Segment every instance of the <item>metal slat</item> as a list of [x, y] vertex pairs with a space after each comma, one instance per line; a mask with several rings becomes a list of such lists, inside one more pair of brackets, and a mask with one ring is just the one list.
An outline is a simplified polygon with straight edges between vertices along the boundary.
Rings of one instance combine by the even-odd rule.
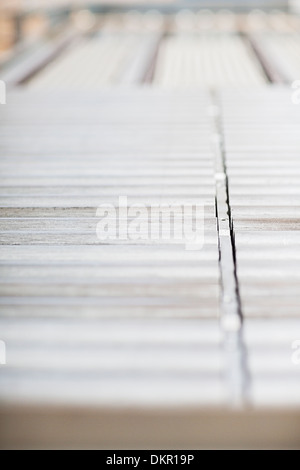
[[[1, 275], [1, 338], [7, 342], [8, 364], [0, 373], [0, 393], [3, 406], [14, 403], [28, 406], [33, 402], [56, 407], [68, 403], [100, 406], [162, 406], [199, 404], [220, 406], [227, 402], [229, 393], [223, 375], [222, 335], [219, 326], [219, 258], [214, 199], [215, 195], [214, 162], [210, 141], [210, 127], [205, 118], [210, 101], [206, 93], [176, 95], [152, 90], [93, 94], [50, 95], [31, 92], [13, 94], [1, 117], [2, 187], [0, 267]], [[112, 241], [101, 244], [96, 236], [96, 209], [100, 203], [118, 203], [119, 195], [128, 195], [130, 203], [175, 203], [180, 209], [186, 200], [206, 203], [205, 245], [201, 251], [190, 252], [172, 241]], [[84, 114], [89, 124], [81, 126]], [[56, 134], [56, 145], [51, 144], [52, 135]], [[37, 124], [41, 130], [33, 140]], [[20, 139], [14, 139], [16, 126]], [[12, 383], [15, 394], [9, 392]]]
[[[242, 310], [245, 317], [245, 333], [252, 384], [252, 401], [255, 406], [284, 406], [299, 407], [299, 368], [292, 360], [292, 345], [298, 338], [300, 333], [299, 294], [299, 272], [297, 259], [300, 255], [300, 245], [297, 202], [300, 179], [298, 172], [299, 162], [295, 155], [295, 149], [299, 148], [299, 141], [300, 108], [291, 104], [291, 90], [283, 88], [270, 88], [258, 93], [252, 91], [248, 96], [242, 92], [238, 97], [229, 92], [223, 94], [222, 102], [226, 159], [229, 178], [229, 192], [232, 211], [235, 239], [238, 279], [242, 304]], [[256, 162], [263, 162], [264, 169], [256, 168]], [[243, 102], [243, 106], [236, 106], [239, 100]], [[247, 177], [247, 184], [240, 183]]]

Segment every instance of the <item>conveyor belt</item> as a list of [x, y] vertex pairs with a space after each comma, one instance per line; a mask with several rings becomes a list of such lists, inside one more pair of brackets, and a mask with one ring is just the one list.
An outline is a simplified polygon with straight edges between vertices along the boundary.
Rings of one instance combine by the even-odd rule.
[[189, 35], [185, 34], [167, 38], [161, 46], [158, 57], [153, 84], [167, 88], [195, 87], [199, 86], [211, 88], [234, 86], [259, 86], [267, 82], [262, 69], [250, 47], [238, 35], [224, 34], [217, 34]]
[[[259, 62], [248, 43], [235, 34], [209, 34], [186, 34], [167, 37], [160, 44], [154, 70], [153, 86], [165, 88], [202, 87], [212, 88], [234, 86], [260, 86], [266, 83], [267, 79]], [[158, 47], [160, 37], [157, 33], [139, 34], [122, 33], [118, 34], [106, 33], [96, 38], [84, 41], [80, 46], [76, 45], [47, 67], [28, 84], [31, 89], [96, 89], [104, 86], [127, 85], [141, 84], [145, 79], [150, 68]]]
[[58, 59], [30, 82], [30, 88], [36, 89], [53, 89], [57, 88], [72, 89], [96, 89], [113, 85], [133, 85], [142, 82], [147, 73], [154, 56], [158, 44], [159, 36], [152, 34], [129, 34], [119, 33], [111, 34], [107, 33], [91, 40], [84, 40], [78, 47], [78, 45], [67, 51]]
[[[165, 16], [150, 11], [146, 15], [133, 12], [123, 15], [105, 15], [95, 22], [95, 31], [89, 36], [74, 42], [46, 66], [42, 67], [32, 78], [27, 70], [26, 63], [22, 65], [26, 72], [21, 82], [27, 81], [26, 86], [32, 89], [87, 89], [94, 90], [102, 88], [143, 84], [152, 82], [155, 87], [170, 88], [205, 87], [211, 89], [231, 87], [258, 87], [266, 84], [270, 81], [275, 83], [292, 82], [298, 79], [299, 71], [299, 17], [282, 13], [267, 15], [260, 12], [252, 12], [248, 15], [235, 15], [223, 13], [214, 14], [201, 11], [197, 14], [187, 11], [182, 11], [175, 15]], [[5, 79], [9, 82], [16, 77], [16, 70]], [[17, 77], [20, 76], [20, 66], [17, 70]]]

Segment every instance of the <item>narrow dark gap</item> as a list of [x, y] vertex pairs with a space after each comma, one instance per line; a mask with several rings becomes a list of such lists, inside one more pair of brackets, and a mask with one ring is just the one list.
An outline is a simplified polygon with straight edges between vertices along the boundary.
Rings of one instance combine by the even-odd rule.
[[[222, 109], [218, 93], [213, 92], [212, 97], [213, 101], [218, 108], [219, 112], [215, 119], [216, 130], [220, 136], [220, 143], [219, 145], [221, 164], [225, 177], [225, 190], [226, 194], [225, 199], [229, 228], [229, 236], [231, 245], [233, 266], [234, 286], [234, 292], [236, 303], [236, 308], [235, 312], [240, 319], [240, 328], [235, 332], [229, 333], [228, 340], [230, 344], [233, 341], [236, 346], [236, 357], [237, 363], [231, 367], [235, 368], [240, 380], [240, 396], [244, 406], [249, 406], [250, 400], [251, 380], [251, 376], [249, 368], [247, 346], [244, 337], [244, 320], [238, 274], [238, 265], [234, 226], [233, 218], [230, 200], [230, 187], [229, 182], [224, 139]], [[221, 275], [224, 268], [222, 265], [222, 246], [220, 238], [220, 216], [218, 208], [218, 199], [216, 196], [216, 210], [217, 224], [219, 243], [219, 256]], [[227, 293], [224, 290], [224, 286], [222, 282], [222, 302]], [[234, 373], [234, 368], [228, 372]]]
[[[239, 310], [239, 315], [243, 323], [243, 319], [244, 321], [242, 310], [242, 305], [240, 293], [239, 282], [237, 270], [237, 261], [236, 248], [234, 226], [231, 207], [230, 199], [229, 182], [227, 165], [226, 156], [224, 145], [224, 136], [222, 123], [223, 123], [222, 113], [222, 109], [219, 98], [217, 93], [213, 93], [213, 98], [215, 103], [217, 103], [220, 110], [220, 114], [216, 120], [219, 133], [221, 137], [220, 147], [222, 158], [222, 163], [224, 172], [226, 176], [226, 198], [227, 212], [229, 220], [230, 235], [232, 250], [234, 265], [234, 271], [236, 290], [236, 294]], [[218, 208], [218, 204], [216, 199], [216, 215], [219, 227]]]
[[220, 231], [219, 221], [218, 204], [217, 197], [215, 197], [215, 209], [216, 225], [218, 236], [218, 245], [219, 258], [218, 260], [220, 265], [221, 259], [221, 250], [220, 239], [219, 235]]
[[234, 272], [236, 291], [236, 295], [238, 306], [238, 312], [243, 325], [244, 319], [242, 310], [242, 306], [238, 276], [236, 246], [235, 237], [234, 226], [231, 207], [230, 200], [229, 186], [229, 182], [226, 162], [225, 151], [222, 143], [222, 152], [224, 165], [224, 169], [226, 176], [226, 188], [227, 202], [229, 222], [230, 232], [231, 243], [233, 256], [234, 266]]
[[230, 187], [228, 175], [226, 156], [224, 145], [223, 131], [222, 127], [221, 116], [220, 117], [220, 130], [222, 137], [222, 152], [224, 169], [226, 176], [226, 189], [228, 213], [229, 218], [230, 234], [233, 257], [234, 265], [234, 272], [236, 295], [238, 308], [238, 312], [241, 322], [242, 327], [241, 328], [238, 339], [240, 347], [241, 360], [244, 377], [244, 396], [247, 406], [250, 402], [251, 376], [249, 367], [248, 350], [244, 337], [244, 333], [243, 329], [244, 325], [244, 319], [238, 274], [238, 267], [237, 252], [234, 225], [230, 200]]

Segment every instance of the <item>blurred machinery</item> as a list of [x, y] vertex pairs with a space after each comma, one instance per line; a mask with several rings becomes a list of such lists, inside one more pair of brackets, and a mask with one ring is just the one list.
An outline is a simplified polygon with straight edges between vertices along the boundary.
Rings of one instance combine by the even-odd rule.
[[[258, 85], [268, 82], [281, 83], [295, 81], [299, 70], [299, 17], [287, 10], [268, 10], [257, 9], [237, 12], [233, 10], [213, 8], [195, 8], [193, 2], [185, 2], [190, 9], [180, 9], [181, 3], [171, 2], [176, 11], [170, 8], [164, 14], [159, 7], [143, 10], [130, 8], [122, 12], [117, 4], [107, 11], [105, 5], [95, 3], [91, 9], [82, 9], [83, 3], [63, 2], [57, 10], [51, 2], [51, 9], [34, 8], [34, 3], [24, 2], [14, 9], [12, 5], [3, 10], [0, 45], [2, 66], [2, 78], [10, 85], [23, 84], [39, 87], [96, 87], [147, 83], [169, 88], [196, 86], [214, 88], [223, 85]], [[81, 74], [75, 73], [78, 68], [83, 69]]]

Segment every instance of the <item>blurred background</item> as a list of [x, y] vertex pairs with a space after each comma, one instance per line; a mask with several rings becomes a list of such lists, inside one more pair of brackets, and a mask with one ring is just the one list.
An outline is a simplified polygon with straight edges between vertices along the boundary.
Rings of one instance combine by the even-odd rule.
[[283, 0], [246, 1], [194, 0], [137, 1], [123, 0], [90, 1], [44, 0], [18, 0], [12, 1], [0, 0], [0, 60], [1, 74], [8, 83], [33, 87], [68, 88], [94, 88], [105, 86], [147, 84], [170, 88], [196, 86], [207, 86], [212, 89], [219, 86], [258, 85], [270, 82], [281, 83], [291, 82], [300, 76], [300, 46], [298, 6], [300, 2]]

